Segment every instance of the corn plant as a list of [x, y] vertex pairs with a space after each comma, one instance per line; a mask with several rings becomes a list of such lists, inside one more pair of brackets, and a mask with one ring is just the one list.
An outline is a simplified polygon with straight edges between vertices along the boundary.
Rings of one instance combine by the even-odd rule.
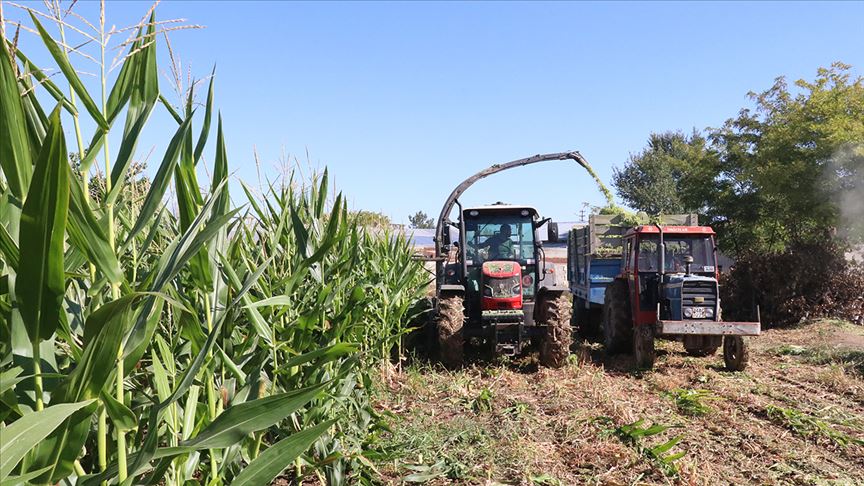
[[[79, 484], [181, 484], [199, 478], [211, 484], [264, 484], [288, 469], [295, 478], [313, 472], [338, 485], [362, 468], [365, 436], [381, 424], [368, 401], [372, 367], [396, 354], [422, 283], [422, 270], [412, 259], [405, 239], [366, 232], [351, 222], [342, 196], [329, 197], [327, 172], [301, 185], [291, 180], [271, 185], [262, 198], [247, 189], [245, 205], [232, 208], [225, 135], [220, 117], [214, 114], [214, 75], [210, 78], [203, 109], [195, 110], [196, 83], [188, 87], [179, 106], [173, 106], [159, 90], [156, 59], [159, 36], [177, 28], [175, 21], [159, 22], [152, 7], [133, 28], [106, 30], [104, 2], [99, 21], [73, 25], [68, 9], [52, 2], [48, 13], [25, 10], [34, 36], [49, 53], [62, 77], [51, 79], [22, 51], [17, 31], [0, 46], [0, 396], [0, 482], [54, 483], [71, 478]], [[155, 109], [164, 109], [178, 122], [175, 132], [165, 134], [166, 148], [151, 180], [136, 170], [136, 144]], [[101, 96], [93, 97], [69, 58], [82, 53], [66, 36], [70, 31], [85, 37], [94, 48]], [[214, 118], [216, 135], [210, 182], [205, 188], [198, 181]], [[113, 77], [105, 58], [112, 37], [122, 32], [130, 36], [116, 46], [123, 52]], [[123, 115], [126, 122], [113, 138], [114, 123]], [[41, 105], [46, 98], [57, 104], [50, 112]], [[76, 142], [71, 154], [66, 141], [71, 134]], [[165, 199], [171, 190], [175, 196], [170, 206]], [[120, 139], [114, 151], [108, 141]]]

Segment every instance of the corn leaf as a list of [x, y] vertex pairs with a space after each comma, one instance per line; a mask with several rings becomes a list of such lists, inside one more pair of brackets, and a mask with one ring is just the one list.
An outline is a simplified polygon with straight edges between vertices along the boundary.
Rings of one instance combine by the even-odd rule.
[[129, 233], [124, 248], [128, 246], [132, 239], [146, 226], [153, 223], [152, 219], [159, 206], [171, 180], [171, 176], [177, 163], [182, 143], [189, 129], [191, 121], [191, 116], [181, 124], [168, 146], [163, 159], [152, 182], [151, 187], [143, 203], [137, 220], [133, 228]]
[[68, 59], [65, 52], [54, 40], [41, 24], [34, 13], [30, 12], [31, 18], [48, 50], [52, 56], [72, 88], [80, 98], [85, 107], [97, 125], [108, 131], [109, 126], [99, 108], [90, 96]]
[[56, 429], [64, 420], [77, 411], [94, 403], [94, 399], [75, 403], [54, 405], [37, 412], [27, 414], [3, 429], [3, 439], [0, 443], [0, 479], [5, 479], [26, 454]]
[[19, 261], [19, 250], [17, 244], [2, 224], [0, 224], [0, 252], [4, 257], [6, 262], [11, 268], [17, 272]]
[[27, 132], [25, 114], [12, 60], [9, 55], [4, 42], [0, 49], [0, 167], [13, 195], [22, 201], [28, 189], [32, 172], [32, 154]]
[[100, 270], [111, 283], [120, 283], [123, 279], [123, 273], [114, 251], [109, 244], [108, 239], [86, 200], [84, 190], [80, 181], [76, 178], [70, 182], [70, 204], [71, 210], [69, 214], [68, 229], [70, 242], [87, 257], [87, 260]]
[[19, 240], [21, 266], [16, 282], [16, 294], [20, 303], [21, 314], [32, 342], [48, 339], [54, 332], [60, 319], [62, 299], [65, 292], [64, 257], [64, 237], [69, 201], [69, 173], [66, 146], [60, 122], [59, 106], [51, 115], [46, 141], [38, 158], [27, 198], [22, 209]]
[[296, 458], [310, 447], [335, 421], [331, 420], [301, 431], [281, 440], [266, 450], [242, 470], [231, 484], [235, 486], [248, 486], [268, 484], [285, 469], [291, 465]]
[[100, 396], [108, 415], [111, 419], [112, 423], [118, 430], [125, 431], [131, 430], [137, 427], [137, 417], [126, 405], [118, 401], [103, 389]]
[[20, 59], [26, 70], [30, 74], [38, 81], [39, 85], [44, 87], [49, 94], [58, 102], [62, 104], [65, 109], [73, 116], [78, 114], [77, 110], [63, 94], [60, 88], [40, 69], [26, 57], [20, 48], [16, 48], [15, 53], [16, 57]]

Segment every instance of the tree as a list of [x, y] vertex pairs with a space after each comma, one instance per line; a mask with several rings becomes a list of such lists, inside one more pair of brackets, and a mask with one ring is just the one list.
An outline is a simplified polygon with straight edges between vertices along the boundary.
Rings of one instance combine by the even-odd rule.
[[716, 189], [707, 194], [717, 227], [732, 238], [735, 254], [750, 251], [783, 251], [791, 241], [803, 242], [824, 240], [826, 234], [834, 234], [843, 238], [861, 239], [864, 214], [864, 145], [864, 80], [860, 77], [852, 78], [849, 65], [835, 63], [829, 68], [819, 68], [815, 81], [798, 80], [793, 94], [784, 78], [778, 78], [770, 89], [758, 94], [750, 94], [756, 105], [755, 111], [742, 110], [736, 118], [727, 120], [722, 128], [711, 130], [709, 138], [721, 161], [715, 176]]
[[777, 78], [773, 86], [764, 92], [750, 94], [756, 109], [743, 109], [720, 128], [708, 129], [705, 137], [695, 133], [688, 137], [678, 133], [651, 134], [647, 148], [627, 161], [623, 169], [615, 171], [614, 183], [620, 197], [633, 208], [651, 213], [663, 212], [696, 211], [719, 233], [722, 250], [736, 256], [752, 253], [783, 252], [790, 243], [825, 241], [826, 234], [860, 242], [864, 234], [864, 79], [850, 76], [850, 66], [835, 62], [830, 68], [820, 68], [814, 81], [798, 80], [791, 89], [783, 77]]
[[422, 211], [417, 211], [413, 216], [409, 216], [409, 221], [412, 227], [416, 229], [425, 229], [434, 228], [435, 224], [435, 220]]
[[694, 178], [704, 164], [703, 159], [711, 157], [705, 138], [694, 131], [690, 136], [677, 132], [653, 133], [649, 136], [648, 146], [639, 153], [631, 156], [623, 169], [614, 169], [613, 184], [619, 195], [627, 205], [634, 209], [653, 215], [682, 213], [701, 209], [702, 203], [699, 197], [694, 197], [693, 191], [698, 185]]
[[391, 222], [390, 218], [386, 215], [380, 212], [362, 210], [359, 210], [351, 212], [351, 219], [358, 225], [373, 228], [377, 228], [389, 226]]

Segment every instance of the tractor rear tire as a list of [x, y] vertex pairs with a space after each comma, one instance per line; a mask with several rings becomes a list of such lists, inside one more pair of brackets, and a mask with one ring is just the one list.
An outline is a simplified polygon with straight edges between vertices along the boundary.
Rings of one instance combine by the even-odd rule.
[[636, 367], [640, 369], [653, 369], [654, 363], [656, 358], [655, 343], [655, 334], [653, 325], [649, 324], [644, 324], [635, 327], [633, 331], [633, 351]]
[[439, 357], [441, 362], [448, 368], [458, 368], [464, 363], [464, 343], [463, 330], [465, 318], [463, 298], [459, 295], [442, 295], [439, 300], [436, 323]]
[[714, 355], [721, 344], [721, 337], [717, 336], [701, 335], [685, 335], [682, 340], [685, 350], [688, 355], [696, 357], [705, 357]]
[[546, 332], [542, 340], [540, 348], [540, 364], [545, 367], [560, 368], [566, 365], [570, 354], [570, 348], [572, 341], [572, 333], [571, 316], [573, 310], [571, 300], [566, 292], [559, 293], [545, 293], [541, 298], [541, 312], [542, 322], [546, 327]]
[[747, 366], [749, 359], [748, 341], [746, 337], [740, 336], [730, 336], [726, 335], [723, 340], [723, 350], [724, 362], [728, 371], [743, 371]]
[[629, 298], [627, 281], [622, 279], [616, 279], [606, 289], [604, 301], [602, 325], [605, 348], [608, 354], [624, 353], [630, 350], [633, 333], [633, 328]]

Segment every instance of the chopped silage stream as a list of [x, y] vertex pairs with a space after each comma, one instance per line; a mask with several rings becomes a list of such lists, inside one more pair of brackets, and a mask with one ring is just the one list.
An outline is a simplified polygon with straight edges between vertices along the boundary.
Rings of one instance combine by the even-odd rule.
[[[388, 373], [387, 390], [378, 398], [377, 409], [392, 415], [393, 432], [380, 438], [381, 459], [378, 465], [388, 485], [412, 482], [442, 484], [864, 484], [864, 328], [826, 321], [789, 330], [770, 330], [752, 341], [751, 364], [745, 373], [729, 373], [722, 369], [722, 357], [694, 358], [685, 355], [679, 343], [662, 341], [655, 372], [633, 373], [627, 356], [604, 359], [597, 344], [576, 344], [573, 363], [560, 370], [538, 369], [530, 357], [519, 362], [475, 363], [460, 371], [446, 371], [430, 363], [412, 363], [401, 373]], [[656, 423], [669, 428], [657, 434], [633, 439], [624, 426], [635, 423], [643, 431]], [[702, 390], [698, 404], [707, 406], [705, 415], [695, 414], [679, 396]], [[667, 463], [663, 459], [682, 452], [684, 457]]]

